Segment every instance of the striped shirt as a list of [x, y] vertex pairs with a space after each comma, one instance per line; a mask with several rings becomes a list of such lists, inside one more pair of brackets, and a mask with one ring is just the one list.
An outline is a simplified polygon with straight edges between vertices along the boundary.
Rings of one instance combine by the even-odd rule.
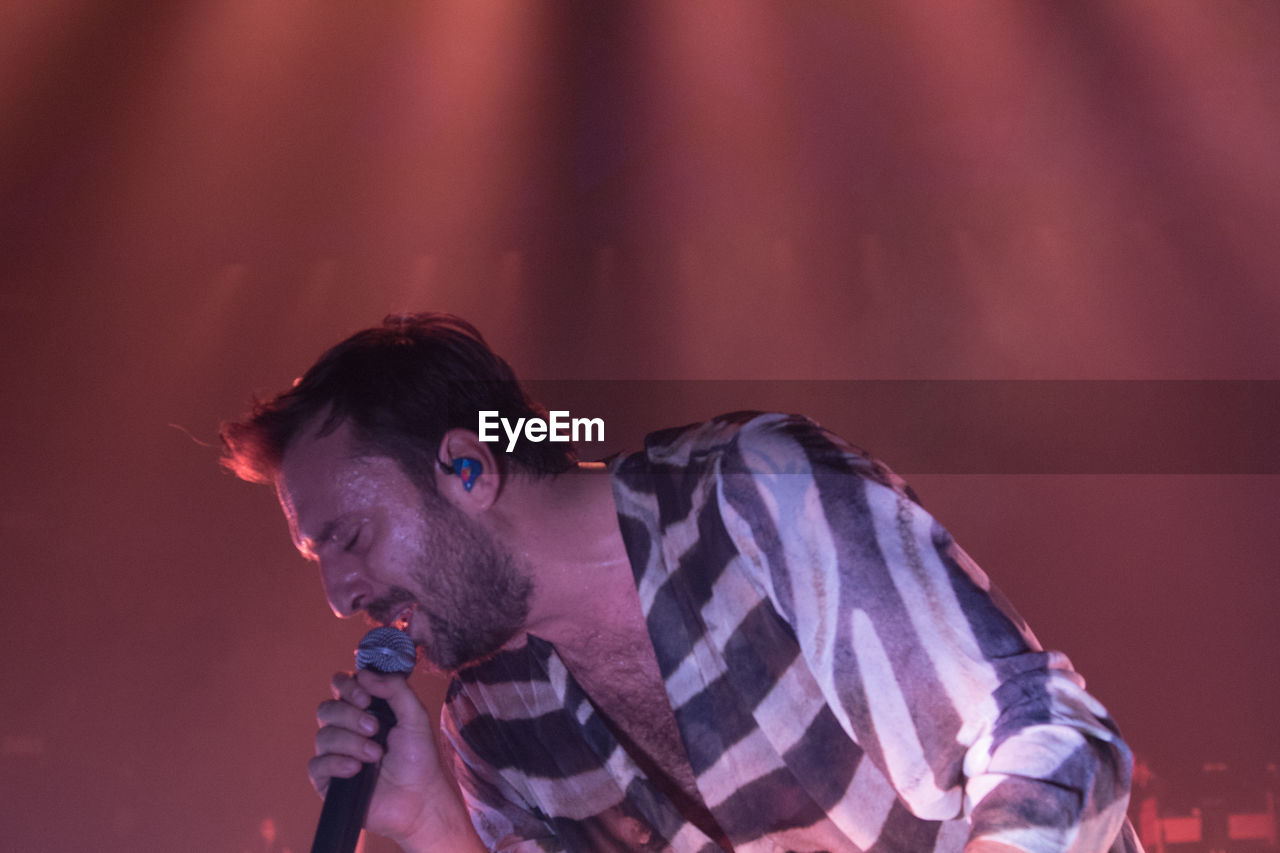
[[[803, 417], [740, 413], [648, 436], [644, 451], [615, 459], [610, 469], [618, 518], [661, 673], [700, 795], [735, 851], [959, 851], [970, 838], [989, 838], [1029, 851], [1139, 851], [1126, 817], [1131, 759], [1117, 729], [1061, 653], [1044, 650], [979, 569], [887, 468]], [[442, 727], [455, 750], [456, 772], [479, 836], [493, 850], [717, 852], [721, 847], [683, 815], [620, 743], [549, 643], [531, 634], [524, 643], [456, 674], [446, 698]]]

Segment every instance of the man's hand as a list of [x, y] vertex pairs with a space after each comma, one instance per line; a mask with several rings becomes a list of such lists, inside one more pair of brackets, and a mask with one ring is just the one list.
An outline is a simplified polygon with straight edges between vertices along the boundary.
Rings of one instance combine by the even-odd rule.
[[[365, 824], [369, 831], [389, 837], [408, 849], [432, 849], [421, 844], [424, 838], [441, 849], [468, 850], [479, 843], [472, 832], [467, 814], [453, 783], [440, 770], [429, 716], [402, 676], [362, 670], [354, 674], [337, 673], [330, 682], [334, 698], [318, 705], [317, 717], [316, 756], [308, 762], [308, 773], [314, 788], [323, 797], [333, 777], [354, 777], [364, 762], [383, 760]], [[389, 733], [385, 757], [371, 738], [378, 721], [365, 711], [373, 695], [386, 699], [398, 720]]]

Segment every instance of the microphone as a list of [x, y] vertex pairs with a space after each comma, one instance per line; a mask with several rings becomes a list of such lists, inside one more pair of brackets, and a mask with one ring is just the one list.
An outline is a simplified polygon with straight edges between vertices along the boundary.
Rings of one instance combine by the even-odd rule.
[[[332, 777], [323, 805], [311, 853], [354, 853], [378, 776], [379, 764], [365, 762], [359, 772], [351, 778]], [[369, 631], [361, 641], [356, 653], [356, 669], [371, 669], [377, 672], [407, 674], [413, 670], [416, 654], [414, 644], [407, 634], [395, 628], [381, 627]], [[374, 696], [367, 710], [378, 719], [379, 729], [372, 739], [385, 750], [389, 729], [396, 724], [395, 715], [386, 700]]]

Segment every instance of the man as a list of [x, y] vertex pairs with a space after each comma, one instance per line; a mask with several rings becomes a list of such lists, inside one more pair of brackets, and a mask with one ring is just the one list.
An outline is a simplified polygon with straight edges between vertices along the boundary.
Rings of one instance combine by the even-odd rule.
[[[1132, 760], [1114, 725], [1060, 653], [1044, 652], [976, 567], [890, 471], [803, 417], [741, 413], [648, 436], [644, 450], [603, 464], [578, 463], [564, 444], [519, 442], [509, 452], [477, 435], [479, 411], [496, 411], [511, 422], [542, 414], [473, 327], [457, 318], [431, 314], [390, 318], [334, 347], [292, 388], [223, 431], [227, 465], [247, 479], [275, 484], [298, 549], [318, 565], [334, 613], [403, 626], [429, 661], [453, 674], [442, 718], [462, 796], [438, 771], [427, 714], [402, 679], [366, 671], [334, 676], [332, 700], [322, 703], [311, 778], [318, 791], [379, 756], [383, 765], [366, 826], [411, 850], [940, 851], [1140, 850], [1124, 819]], [[399, 720], [383, 753], [369, 738], [376, 724], [364, 711], [372, 695], [387, 698]]]

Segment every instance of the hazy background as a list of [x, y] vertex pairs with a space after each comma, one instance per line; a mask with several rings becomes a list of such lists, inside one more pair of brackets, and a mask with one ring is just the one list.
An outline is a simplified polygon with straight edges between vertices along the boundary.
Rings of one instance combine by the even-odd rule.
[[894, 466], [1020, 608], [1046, 644], [1067, 651], [1139, 752], [1190, 807], [1204, 761], [1223, 761], [1247, 781], [1277, 758], [1280, 467], [1275, 442], [1280, 316], [1280, 6], [1266, 2], [881, 3], [827, 2], [86, 2], [0, 2], [0, 510], [5, 698], [0, 707], [0, 846], [7, 850], [265, 851], [260, 821], [274, 821], [276, 849], [308, 850], [319, 805], [305, 777], [317, 705], [364, 627], [331, 619], [313, 569], [294, 553], [270, 493], [221, 473], [212, 447], [218, 421], [241, 414], [251, 393], [281, 390], [333, 341], [396, 310], [443, 309], [471, 318], [520, 372], [583, 415], [605, 415], [609, 451], [636, 446], [645, 432], [736, 408], [794, 408], [814, 415]]

